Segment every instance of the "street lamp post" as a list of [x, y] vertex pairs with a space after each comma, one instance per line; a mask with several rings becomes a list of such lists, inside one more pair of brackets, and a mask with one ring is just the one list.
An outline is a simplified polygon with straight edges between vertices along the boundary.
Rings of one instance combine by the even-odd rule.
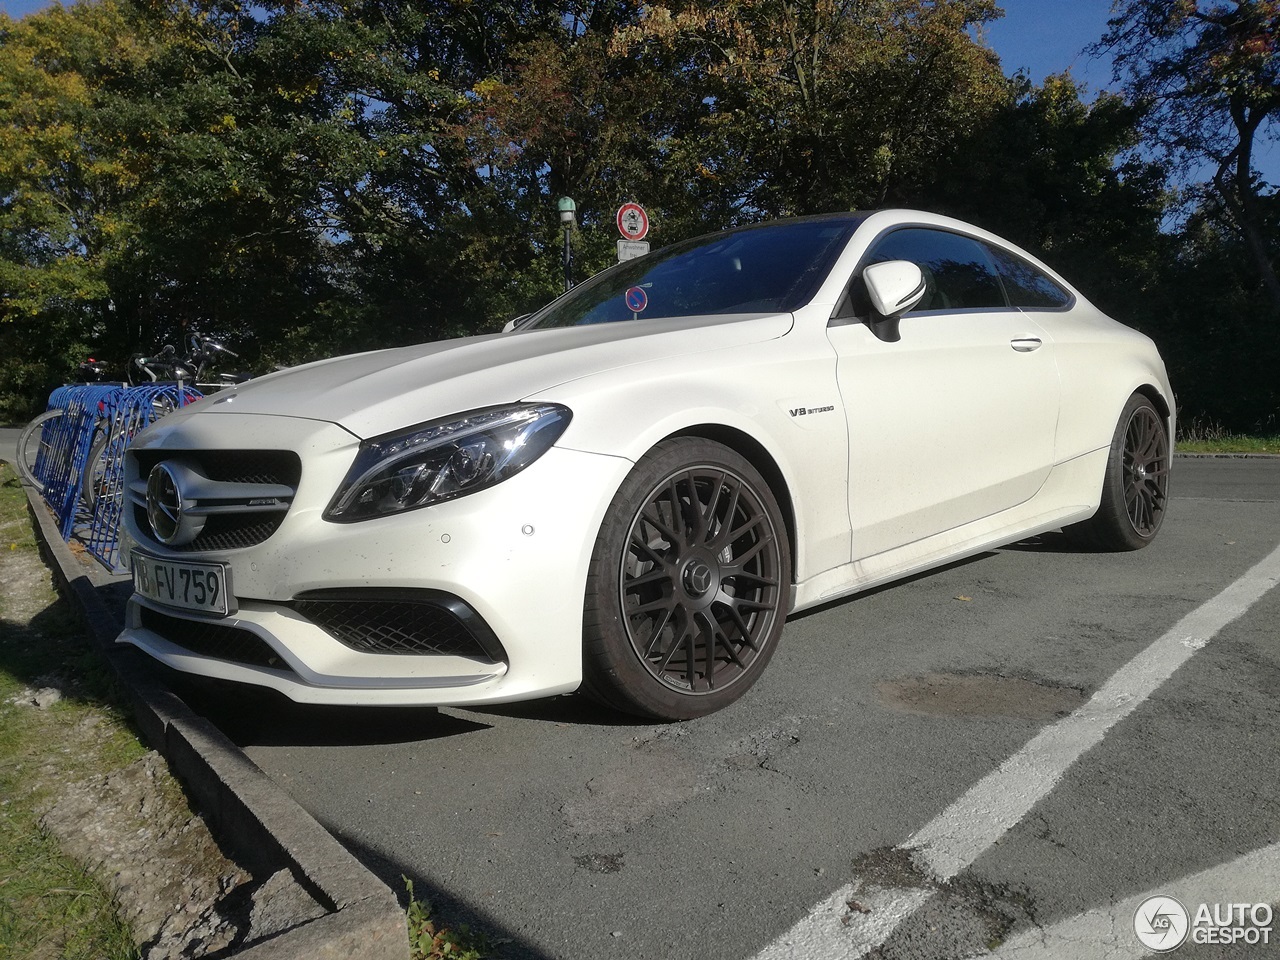
[[574, 200], [568, 197], [561, 197], [558, 201], [558, 210], [564, 233], [563, 258], [564, 280], [566, 292], [572, 288], [572, 253], [570, 239], [571, 232], [574, 226], [576, 207]]

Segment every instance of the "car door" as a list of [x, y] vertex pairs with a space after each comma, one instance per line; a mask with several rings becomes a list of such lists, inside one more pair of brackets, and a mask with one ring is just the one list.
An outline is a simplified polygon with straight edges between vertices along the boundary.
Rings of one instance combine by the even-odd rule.
[[901, 319], [897, 341], [881, 339], [868, 323], [870, 308], [856, 275], [827, 332], [837, 354], [837, 382], [847, 411], [850, 448], [849, 507], [853, 523], [852, 560], [860, 560], [1008, 510], [1035, 496], [1052, 469], [1060, 384], [1047, 331], [1009, 304], [987, 248], [975, 239], [940, 229], [908, 227], [892, 231], [875, 240], [860, 264], [906, 259], [922, 267], [928, 289], [918, 308]]

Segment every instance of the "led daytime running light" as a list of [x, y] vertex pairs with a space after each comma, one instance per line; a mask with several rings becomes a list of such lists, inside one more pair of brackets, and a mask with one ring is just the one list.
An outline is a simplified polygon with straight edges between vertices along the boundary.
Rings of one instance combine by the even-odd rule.
[[447, 420], [431, 422], [364, 442], [346, 478], [326, 511], [325, 519], [338, 522], [353, 522], [415, 509], [482, 490], [514, 475], [540, 457], [560, 437], [572, 417], [569, 409], [553, 404], [522, 404], [478, 410]]

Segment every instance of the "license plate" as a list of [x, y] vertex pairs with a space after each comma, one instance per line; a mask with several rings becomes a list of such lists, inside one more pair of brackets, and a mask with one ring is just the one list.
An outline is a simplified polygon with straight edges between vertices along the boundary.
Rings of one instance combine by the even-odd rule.
[[161, 605], [226, 617], [230, 611], [230, 589], [227, 565], [220, 563], [201, 563], [158, 559], [135, 551], [131, 555], [131, 567], [135, 592]]

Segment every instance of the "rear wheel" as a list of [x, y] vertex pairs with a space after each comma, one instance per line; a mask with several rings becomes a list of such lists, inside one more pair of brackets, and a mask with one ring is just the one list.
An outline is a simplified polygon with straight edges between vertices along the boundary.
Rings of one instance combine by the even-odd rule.
[[98, 501], [104, 492], [108, 468], [106, 453], [109, 439], [109, 431], [106, 425], [100, 423], [95, 429], [90, 443], [88, 455], [82, 474], [81, 499], [86, 511], [91, 515], [95, 512]]
[[1090, 520], [1069, 526], [1065, 531], [1078, 543], [1096, 549], [1116, 551], [1135, 550], [1147, 546], [1155, 537], [1163, 522], [1167, 504], [1170, 452], [1167, 422], [1147, 397], [1135, 393], [1126, 405], [1113, 436], [1099, 509]]
[[594, 548], [587, 582], [584, 622], [584, 691], [598, 700], [621, 711], [659, 719], [680, 720], [709, 714], [736, 700], [756, 681], [773, 655], [789, 607], [791, 553], [779, 508], [766, 482], [745, 458], [719, 444], [698, 438], [676, 438], [660, 443], [638, 462], [611, 504]]

